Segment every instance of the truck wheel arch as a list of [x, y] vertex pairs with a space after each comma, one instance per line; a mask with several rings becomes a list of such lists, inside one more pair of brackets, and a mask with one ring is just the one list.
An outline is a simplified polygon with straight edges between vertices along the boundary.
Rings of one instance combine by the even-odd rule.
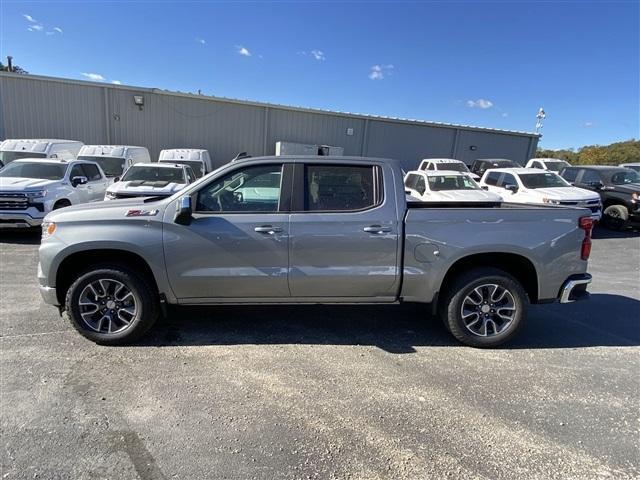
[[66, 257], [59, 265], [56, 272], [56, 294], [60, 305], [64, 305], [67, 290], [76, 278], [90, 267], [94, 265], [121, 265], [142, 275], [148, 280], [157, 293], [158, 291], [158, 285], [151, 269], [147, 262], [139, 255], [126, 250], [112, 249], [100, 249], [96, 250], [87, 250], [75, 252]]
[[493, 267], [504, 271], [519, 281], [527, 294], [531, 303], [537, 303], [539, 288], [537, 271], [533, 263], [528, 259], [522, 255], [511, 253], [478, 253], [458, 259], [447, 271], [441, 283], [441, 288], [438, 294], [438, 300], [445, 297], [444, 293], [454, 282], [457, 277], [461, 274], [472, 269], [480, 267]]
[[60, 208], [61, 208], [73, 205], [71, 201], [65, 198], [61, 199], [58, 199], [54, 204], [52, 208], [54, 210]]

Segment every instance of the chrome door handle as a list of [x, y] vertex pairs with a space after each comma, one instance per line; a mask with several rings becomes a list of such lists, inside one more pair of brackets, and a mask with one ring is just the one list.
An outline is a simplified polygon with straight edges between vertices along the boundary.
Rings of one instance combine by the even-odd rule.
[[261, 225], [263, 226], [258, 226], [254, 228], [254, 231], [258, 233], [263, 233], [272, 235], [276, 233], [279, 233], [283, 231], [283, 229], [279, 227], [274, 227], [270, 225]]
[[379, 234], [391, 232], [392, 228], [390, 227], [378, 225], [373, 225], [369, 226], [362, 229], [366, 232], [369, 233]]

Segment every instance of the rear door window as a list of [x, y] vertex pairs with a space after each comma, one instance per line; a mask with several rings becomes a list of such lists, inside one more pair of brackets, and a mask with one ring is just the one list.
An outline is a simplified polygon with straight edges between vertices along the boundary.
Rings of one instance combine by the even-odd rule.
[[577, 169], [568, 168], [563, 171], [562, 176], [563, 178], [569, 182], [575, 182], [579, 170]]
[[600, 176], [596, 171], [590, 170], [584, 170], [582, 177], [580, 181], [583, 184], [589, 184], [596, 183], [600, 181]]
[[304, 180], [305, 189], [304, 194], [304, 211], [326, 212], [357, 211], [371, 208], [381, 203], [382, 195], [378, 171], [380, 167], [374, 166], [326, 165], [305, 165]]
[[494, 186], [498, 186], [498, 181], [500, 177], [500, 173], [498, 172], [490, 172], [484, 182], [488, 185]]
[[425, 192], [426, 190], [426, 183], [424, 177], [421, 175], [419, 175], [416, 182], [416, 186], [415, 190], [419, 192], [422, 196]]

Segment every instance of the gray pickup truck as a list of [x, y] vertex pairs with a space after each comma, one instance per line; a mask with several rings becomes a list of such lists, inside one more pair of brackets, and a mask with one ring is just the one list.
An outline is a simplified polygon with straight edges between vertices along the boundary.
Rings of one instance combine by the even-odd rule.
[[586, 297], [590, 275], [586, 273], [592, 223], [589, 210], [549, 206], [545, 207], [486, 203], [472, 204], [407, 202], [400, 163], [393, 160], [355, 157], [261, 157], [234, 161], [204, 177], [169, 198], [126, 199], [66, 208], [49, 214], [44, 221], [38, 276], [43, 299], [66, 312], [72, 324], [82, 335], [98, 343], [112, 345], [134, 341], [146, 332], [169, 304], [192, 305], [235, 303], [384, 303], [417, 302], [425, 304], [425, 315], [438, 314], [456, 338], [469, 346], [492, 347], [511, 339], [523, 324], [528, 303], [569, 302]]

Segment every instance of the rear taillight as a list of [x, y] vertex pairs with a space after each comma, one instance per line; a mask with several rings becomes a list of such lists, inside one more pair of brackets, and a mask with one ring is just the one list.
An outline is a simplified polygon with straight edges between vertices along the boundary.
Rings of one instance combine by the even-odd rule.
[[588, 260], [591, 250], [591, 236], [594, 220], [590, 217], [580, 217], [579, 222], [579, 228], [584, 230], [585, 234], [581, 247], [581, 260]]

